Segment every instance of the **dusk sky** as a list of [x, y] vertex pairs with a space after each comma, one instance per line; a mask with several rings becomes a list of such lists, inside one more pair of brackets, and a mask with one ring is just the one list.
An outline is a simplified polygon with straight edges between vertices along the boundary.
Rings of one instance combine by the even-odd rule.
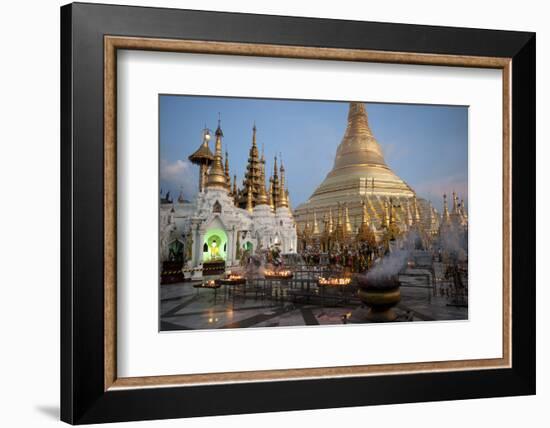
[[[186, 199], [192, 200], [198, 191], [198, 166], [192, 165], [186, 158], [200, 146], [202, 129], [206, 126], [214, 132], [220, 114], [223, 133], [223, 151], [228, 150], [231, 175], [236, 174], [240, 185], [246, 168], [254, 121], [257, 127], [257, 142], [260, 149], [264, 147], [266, 159], [266, 175], [273, 171], [273, 156], [282, 154], [292, 207], [306, 201], [332, 168], [337, 147], [341, 141], [346, 127], [348, 102], [299, 101], [211, 97], [160, 95], [160, 186], [176, 199], [182, 188]], [[422, 197], [431, 200], [435, 207], [441, 212], [442, 194], [457, 191], [467, 204], [468, 150], [468, 108], [464, 107], [366, 103], [370, 126], [383, 151], [387, 164]], [[215, 146], [213, 137], [209, 146], [213, 153]]]

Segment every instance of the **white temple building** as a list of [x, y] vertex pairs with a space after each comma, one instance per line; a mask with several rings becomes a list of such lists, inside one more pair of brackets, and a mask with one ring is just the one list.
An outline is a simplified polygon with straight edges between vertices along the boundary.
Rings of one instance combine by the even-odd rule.
[[170, 201], [169, 197], [161, 198], [160, 209], [160, 257], [163, 273], [169, 265], [192, 273], [193, 278], [200, 278], [210, 265], [227, 270], [238, 265], [245, 254], [252, 254], [258, 250], [278, 248], [282, 253], [295, 253], [297, 246], [297, 235], [295, 222], [289, 206], [288, 191], [285, 187], [284, 167], [277, 168], [277, 159], [275, 158], [274, 172], [269, 181], [269, 186], [266, 191], [265, 178], [265, 160], [263, 155], [259, 159], [256, 141], [256, 127], [253, 128], [252, 144], [246, 172], [242, 187], [238, 188], [235, 176], [232, 187], [229, 171], [229, 164], [227, 152], [225, 158], [225, 168], [222, 156], [222, 143], [223, 133], [218, 122], [214, 155], [209, 148], [210, 136], [208, 130], [204, 131], [202, 146], [188, 158], [200, 167], [199, 192], [192, 202], [185, 201], [182, 195], [175, 201]]

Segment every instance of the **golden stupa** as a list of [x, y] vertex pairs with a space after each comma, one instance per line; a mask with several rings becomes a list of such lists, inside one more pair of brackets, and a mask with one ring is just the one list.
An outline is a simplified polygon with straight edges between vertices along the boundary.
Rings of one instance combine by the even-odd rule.
[[333, 167], [324, 180], [313, 193], [307, 202], [298, 206], [294, 212], [299, 232], [312, 221], [313, 217], [322, 218], [340, 210], [347, 210], [352, 231], [356, 233], [361, 226], [364, 206], [373, 225], [381, 234], [386, 223], [388, 207], [392, 207], [395, 216], [394, 220], [401, 230], [406, 230], [416, 224], [429, 233], [438, 229], [439, 222], [437, 213], [426, 200], [417, 198], [415, 191], [386, 164], [382, 148], [376, 139], [369, 125], [367, 112], [364, 103], [350, 102], [347, 125], [344, 136], [337, 149]]

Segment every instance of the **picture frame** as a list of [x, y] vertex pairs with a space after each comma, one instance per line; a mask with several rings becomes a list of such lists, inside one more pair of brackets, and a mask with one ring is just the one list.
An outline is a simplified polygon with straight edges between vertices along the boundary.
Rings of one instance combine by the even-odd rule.
[[[535, 33], [516, 32], [198, 11], [73, 3], [61, 9], [61, 420], [76, 424], [323, 408], [535, 394]], [[500, 359], [298, 369], [229, 373], [118, 378], [116, 368], [117, 329], [116, 262], [116, 209], [117, 205], [116, 132], [117, 128], [116, 95], [117, 51], [121, 49], [134, 50], [402, 64], [435, 65], [501, 69], [503, 74], [503, 301], [503, 353]]]

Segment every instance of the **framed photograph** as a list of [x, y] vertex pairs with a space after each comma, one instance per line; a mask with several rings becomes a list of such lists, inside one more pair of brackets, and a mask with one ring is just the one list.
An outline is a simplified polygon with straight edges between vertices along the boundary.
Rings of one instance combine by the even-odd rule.
[[533, 33], [86, 4], [61, 7], [62, 249], [61, 318], [61, 418], [75, 424], [535, 394], [535, 37]]

